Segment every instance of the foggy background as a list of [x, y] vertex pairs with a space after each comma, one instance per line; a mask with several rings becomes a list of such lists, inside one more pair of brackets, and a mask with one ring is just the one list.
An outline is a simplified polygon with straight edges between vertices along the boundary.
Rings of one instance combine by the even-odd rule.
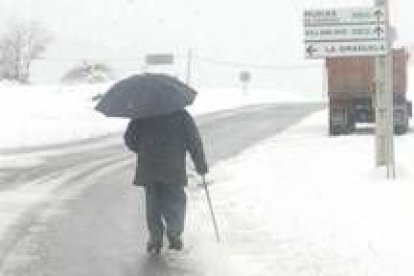
[[[186, 80], [189, 49], [192, 53], [191, 72], [191, 84], [200, 87], [240, 87], [239, 73], [243, 70], [251, 72], [251, 87], [275, 88], [303, 93], [325, 93], [323, 61], [305, 60], [304, 55], [302, 18], [303, 10], [309, 8], [324, 8], [374, 5], [374, 1], [359, 0], [297, 0], [285, 1], [263, 0], [248, 1], [228, 0], [177, 0], [173, 1], [161, 0], [23, 0], [1, 0], [0, 5], [0, 32], [4, 31], [12, 21], [21, 20], [38, 22], [53, 35], [53, 39], [42, 59], [34, 62], [32, 68], [32, 82], [49, 83], [58, 82], [67, 70], [82, 61], [101, 62], [114, 68], [117, 78], [142, 71], [145, 55], [157, 53], [174, 53], [175, 62], [174, 66], [158, 66], [147, 70], [167, 72], [177, 76]], [[392, 23], [398, 30], [397, 44], [407, 46], [414, 45], [414, 27], [410, 22], [413, 3], [408, 0], [390, 0]]]

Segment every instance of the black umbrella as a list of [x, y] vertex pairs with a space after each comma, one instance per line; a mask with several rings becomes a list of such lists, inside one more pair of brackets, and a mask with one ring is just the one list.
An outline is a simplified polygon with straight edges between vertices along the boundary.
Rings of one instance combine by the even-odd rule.
[[182, 109], [186, 106], [192, 104], [196, 95], [196, 91], [176, 78], [163, 74], [151, 74], [148, 73], [140, 75], [133, 75], [114, 84], [103, 97], [97, 105], [95, 109], [110, 117], [141, 118], [151, 117], [169, 114]]

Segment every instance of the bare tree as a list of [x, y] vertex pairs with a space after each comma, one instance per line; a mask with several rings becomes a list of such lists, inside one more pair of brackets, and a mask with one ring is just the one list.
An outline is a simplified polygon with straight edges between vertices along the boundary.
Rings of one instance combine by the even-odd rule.
[[32, 22], [28, 24], [20, 22], [15, 22], [10, 24], [10, 26], [4, 34], [0, 38], [0, 79], [5, 79], [14, 80], [23, 83], [28, 83], [30, 76], [30, 67], [33, 61], [41, 56], [46, 50], [47, 46], [51, 40], [51, 36], [45, 29], [41, 28], [39, 24]]

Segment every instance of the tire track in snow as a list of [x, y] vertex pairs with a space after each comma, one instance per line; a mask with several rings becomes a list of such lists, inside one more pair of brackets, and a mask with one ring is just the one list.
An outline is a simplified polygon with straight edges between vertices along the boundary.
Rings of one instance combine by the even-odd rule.
[[18, 187], [16, 189], [5, 191], [0, 193], [0, 217], [2, 217], [0, 224], [0, 273], [5, 270], [5, 264], [14, 266], [16, 260], [21, 260], [25, 258], [14, 258], [13, 253], [17, 251], [21, 252], [26, 250], [18, 249], [27, 247], [30, 239], [31, 235], [36, 233], [36, 226], [43, 223], [55, 215], [64, 215], [64, 203], [81, 195], [84, 190], [95, 183], [94, 181], [124, 167], [129, 166], [135, 161], [132, 159], [119, 156], [115, 158], [108, 158], [86, 164], [79, 165], [75, 168], [71, 168], [63, 171], [51, 173], [34, 181]]

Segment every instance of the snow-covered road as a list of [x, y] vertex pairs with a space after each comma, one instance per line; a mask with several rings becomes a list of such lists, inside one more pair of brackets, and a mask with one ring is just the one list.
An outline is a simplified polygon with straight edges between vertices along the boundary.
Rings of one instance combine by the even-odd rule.
[[[55, 147], [50, 150], [42, 149], [34, 153], [20, 153], [22, 157], [31, 155], [40, 159], [40, 163], [33, 163], [34, 167], [10, 168], [6, 173], [15, 175], [10, 179], [18, 179], [17, 175], [28, 173], [38, 181], [28, 184], [29, 178], [21, 183], [17, 181], [2, 193], [9, 196], [9, 201], [1, 201], [2, 216], [7, 217], [7, 210], [14, 206], [15, 210], [3, 226], [9, 230], [2, 241], [3, 271], [15, 275], [25, 275], [30, 272], [36, 275], [53, 274], [59, 271], [60, 275], [113, 275], [119, 273], [126, 275], [123, 271], [125, 265], [132, 266], [141, 271], [173, 273], [168, 267], [156, 267], [140, 264], [144, 257], [141, 250], [146, 240], [146, 234], [142, 210], [142, 194], [138, 194], [135, 187], [130, 186], [133, 168], [133, 157], [127, 154], [119, 141], [118, 146], [111, 139], [96, 144], [86, 143], [79, 143], [72, 147], [66, 146], [60, 155]], [[279, 104], [275, 105], [255, 106], [234, 111], [226, 111], [200, 117], [199, 120], [206, 146], [208, 158], [212, 164], [234, 155], [260, 139], [273, 135], [309, 113], [322, 107], [322, 105]], [[196, 221], [189, 222], [189, 243], [195, 246], [200, 242], [194, 228], [202, 224], [205, 219], [204, 215]], [[190, 193], [191, 201], [201, 200], [197, 188]], [[203, 252], [199, 252], [195, 261], [202, 263], [210, 259], [202, 258]], [[205, 266], [198, 266], [198, 275], [203, 275], [207, 271]], [[129, 264], [118, 263], [122, 255]], [[84, 262], [92, 257], [94, 262]], [[191, 276], [195, 271], [190, 269]], [[263, 123], [257, 125], [258, 120]]]

